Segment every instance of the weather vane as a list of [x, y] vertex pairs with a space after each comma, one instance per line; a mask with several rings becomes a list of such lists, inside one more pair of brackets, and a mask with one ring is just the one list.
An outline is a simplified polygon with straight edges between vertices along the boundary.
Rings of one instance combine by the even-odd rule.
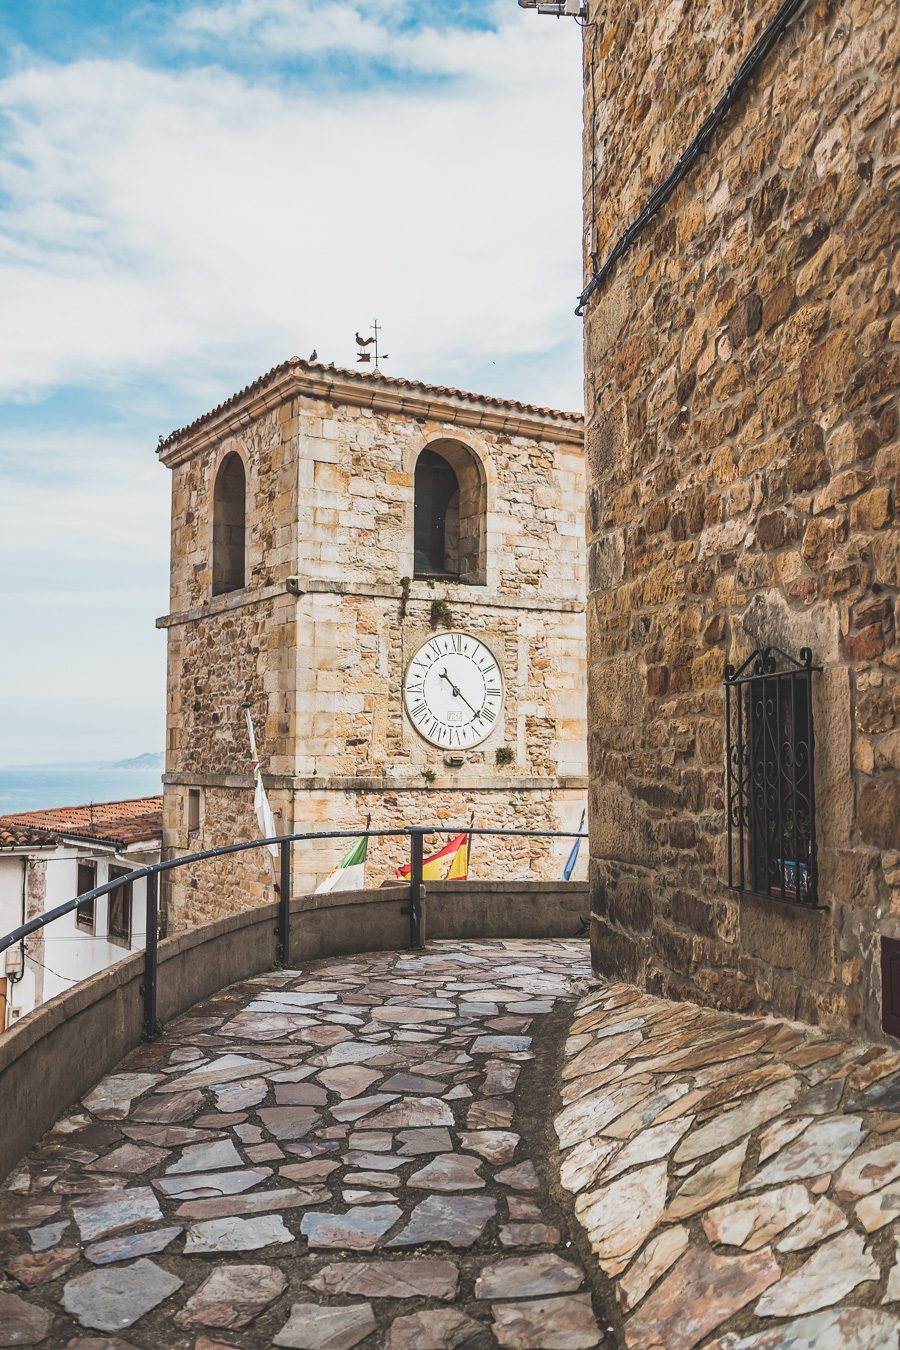
[[373, 353], [368, 350], [374, 343], [374, 366], [375, 372], [379, 372], [380, 362], [390, 360], [389, 354], [379, 352], [379, 334], [383, 331], [376, 318], [370, 330], [374, 336], [362, 337], [357, 330], [355, 340], [359, 349], [357, 357], [357, 363], [370, 363], [373, 358]]

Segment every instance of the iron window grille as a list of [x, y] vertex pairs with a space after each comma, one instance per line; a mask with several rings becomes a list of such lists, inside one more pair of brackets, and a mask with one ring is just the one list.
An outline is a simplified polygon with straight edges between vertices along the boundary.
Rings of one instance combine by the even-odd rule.
[[821, 668], [813, 664], [811, 649], [801, 648], [799, 661], [774, 646], [755, 650], [740, 666], [726, 665], [725, 682], [728, 862], [728, 888], [815, 907], [819, 904], [815, 817], [812, 675]]

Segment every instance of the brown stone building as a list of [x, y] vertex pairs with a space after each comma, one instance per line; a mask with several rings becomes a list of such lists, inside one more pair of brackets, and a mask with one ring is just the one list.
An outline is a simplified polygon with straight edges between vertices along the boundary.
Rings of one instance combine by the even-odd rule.
[[[160, 445], [159, 456], [172, 473], [171, 614], [158, 622], [168, 630], [168, 715], [164, 842], [168, 851], [192, 851], [258, 835], [241, 701], [250, 700], [272, 807], [282, 831], [358, 828], [371, 812], [373, 827], [444, 822], [535, 828], [575, 828], [586, 799], [583, 422], [582, 417], [382, 376], [369, 376], [291, 359]], [[169, 892], [170, 918], [179, 926], [272, 896], [272, 885], [258, 854], [198, 867]], [[472, 851], [475, 874], [560, 876], [568, 843], [483, 842]], [[310, 889], [329, 872], [347, 845], [296, 848], [294, 890]], [[373, 844], [369, 869], [376, 884], [407, 858], [404, 840]]]
[[[592, 939], [595, 968], [661, 993], [740, 1010], [767, 1010], [866, 1035], [900, 1034], [900, 871], [900, 732], [898, 712], [900, 541], [895, 518], [898, 463], [898, 299], [896, 113], [897, 12], [887, 0], [809, 3], [799, 7], [687, 175], [585, 302]], [[588, 280], [682, 154], [775, 12], [775, 5], [590, 0], [585, 33], [585, 249]], [[726, 664], [742, 678], [725, 689]]]

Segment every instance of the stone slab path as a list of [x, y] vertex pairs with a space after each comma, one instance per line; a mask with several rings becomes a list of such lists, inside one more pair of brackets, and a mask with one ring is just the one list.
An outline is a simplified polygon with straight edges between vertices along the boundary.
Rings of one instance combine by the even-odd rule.
[[900, 1322], [900, 1054], [885, 1048], [833, 1039], [777, 1020], [743, 1018], [649, 997], [627, 986], [609, 986], [582, 999], [565, 1048], [562, 1103], [555, 1125], [562, 1153], [560, 1173], [602, 1269], [615, 1282], [627, 1350], [899, 1350]]
[[306, 970], [271, 973], [224, 990], [170, 1026], [161, 1040], [136, 1051], [45, 1137], [0, 1192], [0, 1345], [66, 1346], [71, 1350], [104, 1350], [280, 1346], [322, 1350], [380, 1346], [386, 1350], [502, 1346], [522, 1350], [580, 1350], [608, 1344], [593, 1261], [587, 1274], [566, 1231], [579, 1232], [553, 1198], [555, 1167], [551, 1122], [560, 1046], [589, 969], [586, 942], [475, 942], [314, 963]]

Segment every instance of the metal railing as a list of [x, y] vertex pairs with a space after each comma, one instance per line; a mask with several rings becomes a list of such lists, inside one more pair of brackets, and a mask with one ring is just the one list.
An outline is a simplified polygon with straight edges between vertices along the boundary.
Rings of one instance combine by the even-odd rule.
[[435, 826], [429, 825], [388, 829], [340, 830], [298, 833], [227, 845], [166, 860], [139, 868], [71, 899], [36, 917], [0, 938], [0, 953], [81, 906], [109, 894], [130, 883], [146, 878], [146, 932], [142, 991], [144, 1039], [154, 1039], [158, 1034], [157, 1009], [159, 901], [159, 875], [192, 864], [264, 847], [279, 846], [279, 872], [277, 929], [279, 958], [283, 965], [290, 966], [292, 849], [294, 843], [338, 839], [408, 837], [410, 846], [409, 907], [410, 949], [421, 949], [424, 840], [426, 835], [509, 836], [514, 837], [580, 839], [589, 837], [585, 831], [552, 831]]

